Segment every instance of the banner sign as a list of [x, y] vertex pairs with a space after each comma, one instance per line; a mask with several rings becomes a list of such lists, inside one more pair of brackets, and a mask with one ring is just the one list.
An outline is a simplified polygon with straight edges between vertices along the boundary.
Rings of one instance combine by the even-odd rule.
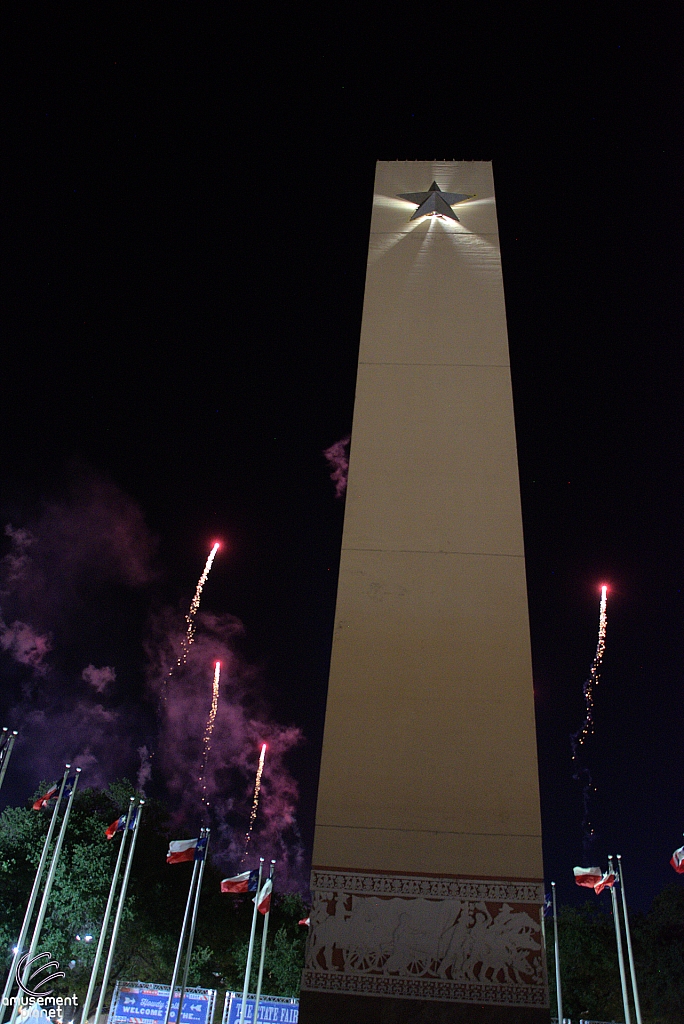
[[[276, 1022], [276, 1024], [297, 1024], [298, 1020], [299, 1000], [281, 997], [269, 996], [260, 996], [257, 1024], [264, 1022]], [[227, 991], [222, 1024], [239, 1024], [242, 1002], [242, 993]], [[247, 996], [244, 1021], [248, 1024], [254, 1024], [254, 1014], [255, 996], [251, 994]]]
[[[107, 1024], [151, 1024], [164, 1021], [171, 987], [138, 982], [134, 984], [124, 982], [117, 985], [113, 996]], [[193, 988], [185, 991], [180, 1024], [212, 1024], [214, 1013], [216, 990]], [[180, 993], [178, 988], [172, 1004], [170, 1021], [175, 1022], [177, 1017]]]

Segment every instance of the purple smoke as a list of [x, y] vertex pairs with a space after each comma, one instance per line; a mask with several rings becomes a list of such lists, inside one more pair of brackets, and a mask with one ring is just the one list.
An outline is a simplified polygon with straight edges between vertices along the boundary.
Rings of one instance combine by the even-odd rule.
[[[275, 723], [260, 697], [261, 677], [239, 654], [236, 643], [244, 628], [231, 614], [217, 615], [203, 608], [196, 617], [197, 631], [184, 664], [176, 665], [186, 636], [186, 607], [159, 612], [150, 620], [145, 646], [148, 695], [161, 696], [157, 739], [152, 739], [150, 719], [141, 726], [141, 704], [117, 703], [123, 694], [114, 668], [98, 660], [99, 648], [107, 637], [106, 618], [102, 618], [101, 595], [135, 590], [156, 579], [151, 566], [155, 544], [135, 503], [112, 484], [90, 475], [76, 482], [67, 500], [49, 502], [20, 528], [10, 524], [4, 531], [12, 549], [0, 560], [0, 650], [22, 667], [7, 721], [21, 730], [14, 764], [31, 782], [58, 777], [66, 761], [83, 768], [82, 785], [105, 786], [123, 774], [137, 771], [137, 788], [143, 792], [152, 777], [152, 762], [172, 801], [174, 820], [180, 834], [210, 820], [213, 827], [212, 854], [222, 868], [238, 870], [242, 855], [261, 743], [268, 745], [258, 812], [249, 855], [277, 858], [280, 884], [305, 885], [302, 850], [296, 826], [297, 786], [286, 765], [287, 753], [303, 739], [298, 728]], [[198, 777], [203, 751], [203, 737], [211, 703], [214, 663], [222, 663], [220, 694], [204, 781], [207, 789], [201, 792]], [[209, 813], [200, 798], [203, 794], [209, 802]]]
[[36, 781], [57, 778], [66, 762], [82, 768], [81, 785], [105, 788], [118, 775], [118, 765], [131, 754], [127, 731], [116, 711], [85, 701], [77, 701], [66, 708], [61, 709], [54, 704], [31, 710], [23, 708], [19, 717], [20, 731], [17, 747], [30, 761], [31, 776]]
[[0, 620], [0, 647], [11, 654], [14, 660], [20, 664], [33, 668], [36, 673], [42, 675], [46, 672], [45, 658], [52, 648], [52, 643], [49, 635], [41, 635], [28, 624], [16, 619], [9, 627]]
[[349, 465], [349, 454], [350, 436], [347, 436], [329, 447], [323, 453], [329, 464], [332, 470], [330, 475], [331, 479], [335, 484], [336, 492], [336, 497], [341, 498], [346, 491]]
[[138, 748], [137, 752], [140, 759], [140, 766], [137, 775], [137, 780], [136, 785], [138, 791], [144, 794], [146, 785], [150, 781], [152, 769], [151, 762], [151, 758], [147, 745], [143, 745]]
[[46, 502], [40, 513], [19, 529], [9, 524], [4, 531], [11, 541], [11, 549], [0, 562], [0, 592], [6, 621], [10, 624], [15, 619], [28, 624], [40, 634], [52, 633], [63, 641], [67, 635], [71, 636], [80, 614], [88, 610], [98, 589], [112, 584], [138, 588], [154, 579], [151, 563], [155, 543], [136, 504], [116, 486], [89, 473], [74, 482], [66, 500]]
[[114, 682], [116, 678], [115, 668], [109, 666], [105, 666], [98, 670], [93, 664], [89, 664], [82, 672], [82, 679], [91, 685], [96, 692], [100, 694], [104, 693], [110, 683]]
[[[234, 616], [200, 612], [197, 617], [198, 631], [185, 663], [168, 678], [169, 669], [176, 663], [184, 633], [182, 616], [166, 612], [157, 619], [148, 647], [150, 687], [158, 694], [165, 688], [158, 753], [155, 758], [177, 803], [176, 821], [200, 824], [203, 794], [209, 804], [212, 823], [219, 826], [219, 835], [212, 842], [215, 858], [227, 869], [238, 868], [244, 851], [244, 839], [252, 799], [256, 769], [262, 742], [268, 746], [262, 780], [261, 795], [250, 855], [277, 858], [280, 881], [298, 885], [303, 881], [302, 850], [296, 836], [297, 785], [285, 765], [286, 754], [303, 739], [298, 727], [285, 727], [272, 722], [259, 697], [259, 680], [254, 670], [235, 652], [234, 639], [244, 631], [241, 623]], [[202, 761], [202, 742], [211, 703], [214, 662], [221, 661], [220, 691], [210, 750], [202, 784], [199, 778], [199, 767]]]

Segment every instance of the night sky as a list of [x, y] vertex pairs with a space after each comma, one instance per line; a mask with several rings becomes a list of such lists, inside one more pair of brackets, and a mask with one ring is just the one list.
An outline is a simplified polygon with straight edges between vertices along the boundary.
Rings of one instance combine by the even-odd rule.
[[[16, 536], [2, 534], [0, 701], [3, 722], [22, 732], [2, 795], [9, 802], [25, 801], [41, 779], [60, 775], [67, 746], [85, 758], [91, 724], [100, 731], [86, 762], [94, 783], [137, 774], [141, 744], [155, 752], [149, 791], [168, 798], [152, 664], [162, 648], [160, 623], [181, 622], [213, 539], [225, 541], [202, 597], [202, 611], [220, 617], [246, 707], [283, 738], [282, 763], [300, 790], [291, 836], [304, 877], [311, 845], [343, 515], [322, 451], [350, 431], [375, 160], [379, 159], [491, 159], [494, 165], [516, 415], [532, 636], [546, 881], [557, 880], [561, 900], [596, 898], [573, 885], [573, 864], [605, 864], [607, 853], [622, 853], [631, 902], [642, 908], [675, 875], [667, 861], [682, 839], [682, 468], [682, 87], [678, 32], [672, 23], [586, 21], [549, 7], [541, 20], [530, 5], [497, 17], [486, 7], [402, 26], [380, 16], [347, 23], [343, 8], [309, 24], [289, 10], [228, 17], [222, 4], [82, 7], [79, 15], [43, 9], [5, 11], [5, 158], [1, 168], [3, 200], [0, 515]], [[594, 657], [601, 583], [609, 584], [607, 646], [587, 756], [598, 791], [591, 804], [596, 840], [587, 856], [582, 847], [580, 786], [572, 779], [569, 738], [583, 718], [582, 686]], [[51, 650], [17, 659], [17, 620], [49, 640]], [[86, 665], [115, 667], [116, 679], [98, 689], [81, 677]], [[22, 529], [35, 538], [17, 570]]]

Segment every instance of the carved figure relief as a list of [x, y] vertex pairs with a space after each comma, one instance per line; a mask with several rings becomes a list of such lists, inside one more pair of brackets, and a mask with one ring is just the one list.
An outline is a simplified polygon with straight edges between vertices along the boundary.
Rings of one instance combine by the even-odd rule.
[[[346, 873], [333, 876], [315, 871], [313, 881], [334, 882], [335, 888], [315, 890], [303, 988], [344, 991], [418, 998], [454, 999], [503, 1005], [544, 1005], [545, 996], [539, 906], [542, 901], [541, 887], [518, 883], [387, 876]], [[495, 894], [509, 899], [487, 899]]]

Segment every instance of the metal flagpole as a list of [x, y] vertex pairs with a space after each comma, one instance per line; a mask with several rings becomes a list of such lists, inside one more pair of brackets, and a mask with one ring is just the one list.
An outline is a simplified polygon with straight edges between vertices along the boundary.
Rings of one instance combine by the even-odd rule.
[[622, 866], [620, 853], [617, 856], [619, 871], [619, 881], [620, 883], [627, 944], [635, 1012], [637, 1024], [642, 1024], [640, 1005], [631, 939], [631, 935], [628, 917]]
[[[253, 1024], [257, 1024], [257, 1019], [261, 990], [265, 958], [266, 943], [270, 910], [270, 903], [269, 909], [264, 916], [261, 950], [255, 1001], [253, 1020]], [[275, 860], [271, 860], [269, 878], [272, 882], [274, 875]], [[274, 891], [271, 890], [271, 897]]]
[[[0, 752], [0, 789], [2, 786], [16, 737], [18, 734], [15, 729], [6, 740]], [[8, 732], [7, 727], [3, 728], [3, 732]]]
[[[622, 944], [618, 904], [614, 884], [611, 888], [611, 897], [615, 924], [618, 956], [624, 1008], [625, 1018], [625, 1024], [631, 1024], [626, 976]], [[613, 872], [612, 855], [608, 857], [609, 872]]]
[[[200, 866], [200, 862], [196, 859], [194, 862], [183, 921], [172, 976], [169, 997], [164, 1019], [164, 1024], [169, 1024], [170, 1015], [177, 981], [184, 942], [188, 924], [194, 891], [195, 884]], [[202, 827], [199, 838], [203, 838], [204, 830]]]
[[99, 1020], [105, 998], [112, 966], [125, 899], [142, 815], [142, 811], [145, 801], [140, 799], [137, 809], [132, 837], [119, 896], [112, 934], [97, 1006], [94, 1018], [94, 1024], [96, 1024]]
[[[75, 776], [56, 843], [46, 881], [37, 918], [27, 956], [27, 961], [22, 980], [25, 985], [29, 977], [31, 969], [31, 961], [35, 953], [41, 932], [61, 850], [81, 770], [76, 767]], [[15, 1001], [10, 1019], [10, 1024], [16, 1020], [20, 1003]]]
[[81, 1018], [81, 1024], [86, 1024], [94, 991], [102, 953], [105, 941], [112, 909], [121, 866], [132, 813], [135, 802], [135, 797], [131, 797], [119, 850], [115, 866], [96, 951], [87, 992], [85, 998]]
[[24, 945], [37, 899], [38, 894], [56, 825], [62, 797], [71, 766], [66, 765], [61, 785], [52, 815], [27, 907], [19, 936], [16, 944], [16, 948], [3, 993], [0, 1008], [0, 1021], [4, 1016], [4, 1007], [9, 1005], [8, 1000], [16, 978], [16, 969], [18, 961], [24, 952]]
[[257, 885], [257, 891], [254, 903], [254, 907], [247, 960], [239, 1024], [244, 1024], [247, 1001], [248, 988], [250, 977], [257, 916], [258, 911], [257, 906], [258, 895], [261, 889], [261, 882], [264, 860], [263, 856], [260, 860]]
[[186, 958], [182, 982], [177, 1019], [176, 1017], [177, 1024], [180, 1024], [183, 1001], [185, 995], [191, 958], [198, 911], [199, 902], [204, 870], [207, 858], [210, 829], [204, 829], [205, 844], [195, 893], [195, 897], [186, 953]]
[[554, 931], [555, 972], [556, 974], [557, 1004], [558, 1020], [559, 1024], [563, 1024], [562, 992], [561, 987], [560, 964], [559, 943], [557, 921], [556, 890], [556, 883], [552, 881], [552, 903], [553, 909]]

